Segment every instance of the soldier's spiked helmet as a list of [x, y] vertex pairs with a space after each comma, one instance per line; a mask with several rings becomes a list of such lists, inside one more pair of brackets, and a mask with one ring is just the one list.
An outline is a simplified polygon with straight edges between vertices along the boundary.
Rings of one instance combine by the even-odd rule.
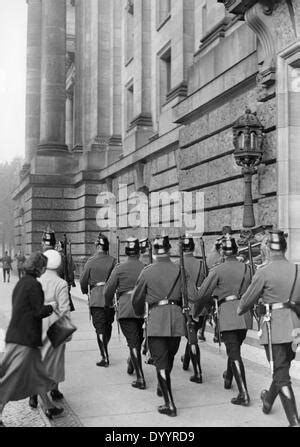
[[145, 239], [140, 239], [139, 241], [140, 247], [140, 251], [142, 254], [146, 252], [149, 247], [149, 242], [148, 238], [143, 238]]
[[52, 247], [54, 248], [56, 244], [56, 240], [54, 231], [50, 230], [46, 230], [43, 234], [42, 239], [42, 241], [45, 247]]
[[138, 255], [140, 252], [140, 247], [139, 240], [136, 238], [130, 237], [132, 238], [128, 238], [126, 241], [127, 246], [125, 248], [125, 254], [128, 256]]
[[267, 246], [272, 250], [281, 251], [285, 251], [287, 247], [286, 237], [288, 236], [282, 231], [280, 230], [269, 231]]
[[232, 255], [236, 254], [238, 251], [238, 247], [234, 238], [230, 237], [232, 238], [223, 238], [221, 242], [221, 248], [225, 255], [229, 256]]
[[109, 242], [107, 237], [100, 232], [95, 243], [95, 244], [97, 247], [100, 246], [104, 249], [103, 250], [107, 252], [109, 249]]
[[155, 255], [165, 254], [168, 253], [171, 247], [168, 236], [158, 236], [154, 239], [153, 244], [153, 251]]
[[183, 236], [182, 241], [183, 252], [193, 252], [195, 249], [195, 244], [193, 238], [189, 236]]

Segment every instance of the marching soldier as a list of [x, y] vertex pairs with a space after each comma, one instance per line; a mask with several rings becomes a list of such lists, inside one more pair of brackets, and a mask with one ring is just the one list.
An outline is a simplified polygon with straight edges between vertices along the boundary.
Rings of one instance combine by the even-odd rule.
[[[153, 252], [155, 255], [155, 259], [154, 263], [144, 268], [139, 277], [132, 295], [132, 303], [134, 311], [138, 315], [144, 315], [145, 303], [149, 310], [148, 322], [146, 332], [150, 351], [157, 371], [157, 376], [159, 385], [158, 394], [164, 397], [165, 404], [158, 407], [159, 413], [173, 417], [177, 415], [177, 410], [175, 406], [172, 394], [170, 375], [173, 367], [174, 358], [179, 348], [181, 337], [186, 335], [185, 320], [182, 310], [182, 302], [180, 268], [171, 261], [169, 253], [171, 247], [168, 236], [156, 238], [153, 244]], [[189, 295], [190, 299], [197, 300], [197, 291], [194, 286], [194, 293], [189, 289]], [[193, 284], [188, 280], [188, 286]]]
[[[194, 241], [192, 237], [184, 237], [182, 247], [183, 247], [184, 263], [185, 270], [196, 287], [200, 287], [205, 277], [203, 261], [195, 258], [193, 253], [195, 249]], [[182, 357], [183, 367], [184, 370], [187, 370], [191, 358], [194, 371], [194, 375], [190, 377], [190, 381], [197, 383], [202, 383], [202, 373], [200, 359], [200, 350], [198, 344], [191, 345], [187, 342], [184, 356]], [[205, 315], [201, 315], [196, 322], [194, 319], [195, 328], [196, 332], [202, 328], [203, 322]], [[192, 314], [192, 310], [190, 313]]]
[[285, 255], [287, 245], [284, 233], [280, 231], [271, 231], [269, 235], [267, 245], [269, 253], [270, 263], [262, 268], [258, 269], [249, 287], [239, 303], [238, 314], [241, 315], [248, 311], [262, 295], [265, 315], [260, 342], [264, 345], [267, 358], [273, 371], [270, 389], [262, 391], [261, 396], [263, 406], [262, 410], [266, 414], [270, 413], [273, 404], [278, 394], [280, 398], [290, 426], [300, 426], [296, 404], [289, 373], [291, 362], [295, 357], [295, 346], [293, 346], [293, 333], [297, 332], [295, 328], [300, 328], [300, 277], [298, 273], [298, 266], [288, 261]]
[[99, 233], [96, 243], [97, 253], [88, 260], [85, 265], [80, 280], [81, 292], [89, 296], [89, 305], [93, 323], [96, 332], [98, 345], [102, 359], [96, 363], [97, 366], [104, 367], [109, 367], [108, 344], [111, 338], [112, 324], [114, 320], [114, 308], [105, 308], [104, 289], [105, 284], [109, 277], [116, 263], [116, 259], [108, 254], [109, 244], [107, 237]]
[[133, 310], [131, 302], [131, 296], [138, 277], [145, 266], [139, 259], [140, 251], [139, 241], [135, 238], [128, 238], [125, 252], [128, 257], [126, 262], [116, 265], [105, 287], [104, 293], [106, 306], [112, 306], [115, 294], [117, 291], [117, 317], [122, 331], [126, 339], [130, 353], [130, 357], [138, 380], [132, 382], [132, 386], [139, 389], [145, 389], [146, 387], [142, 366], [141, 357], [141, 347], [143, 339], [143, 325], [144, 321], [142, 317], [137, 317]]
[[236, 405], [248, 406], [250, 401], [246, 383], [245, 371], [241, 355], [241, 346], [246, 336], [247, 330], [252, 328], [252, 317], [249, 311], [242, 317], [237, 316], [236, 312], [241, 294], [245, 291], [250, 282], [250, 267], [241, 263], [236, 258], [238, 248], [234, 238], [230, 238], [222, 240], [221, 247], [221, 253], [225, 261], [211, 270], [198, 291], [200, 300], [197, 304], [196, 316], [210, 299], [213, 292], [217, 295], [219, 312], [219, 327], [222, 339], [224, 341], [228, 358], [227, 365], [227, 370], [223, 373], [224, 381], [224, 387], [229, 390], [231, 387], [233, 376], [236, 380], [239, 392], [238, 396], [230, 401]]

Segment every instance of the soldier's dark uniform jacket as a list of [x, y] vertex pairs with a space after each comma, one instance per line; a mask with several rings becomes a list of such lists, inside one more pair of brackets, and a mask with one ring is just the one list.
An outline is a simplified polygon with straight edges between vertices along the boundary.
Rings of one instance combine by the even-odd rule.
[[230, 331], [240, 329], [252, 329], [252, 317], [250, 312], [248, 312], [242, 316], [237, 315], [238, 300], [224, 302], [220, 305], [223, 299], [233, 295], [237, 296], [244, 277], [245, 277], [241, 293], [245, 291], [250, 282], [250, 268], [244, 264], [238, 261], [234, 258], [227, 258], [224, 263], [222, 263], [211, 269], [208, 276], [204, 281], [198, 291], [200, 300], [196, 305], [195, 312], [197, 317], [205, 305], [211, 298], [212, 294], [218, 297], [219, 309], [220, 331]]
[[107, 306], [112, 306], [115, 292], [117, 289], [118, 307], [118, 319], [127, 318], [138, 318], [136, 314], [134, 313], [131, 302], [131, 296], [138, 277], [145, 266], [140, 260], [134, 257], [129, 257], [127, 262], [122, 263], [115, 266], [104, 290], [105, 300]]
[[[149, 305], [148, 332], [149, 337], [178, 337], [186, 335], [185, 322], [185, 318], [182, 312], [182, 308], [181, 281], [179, 275], [180, 271], [179, 266], [174, 264], [169, 257], [157, 257], [154, 263], [144, 268], [139, 277], [135, 288], [132, 295], [132, 303], [134, 311], [138, 315], [143, 315], [146, 301]], [[191, 301], [196, 301], [198, 297], [196, 288], [187, 275], [188, 294]], [[169, 298], [170, 301], [178, 302], [179, 305], [170, 304], [161, 306], [155, 306], [156, 303], [166, 298], [177, 278], [177, 282]]]
[[[251, 284], [242, 297], [240, 301], [238, 310], [239, 314], [245, 314], [261, 296], [263, 303], [270, 304], [288, 302], [295, 276], [295, 265], [284, 258], [282, 259], [274, 260], [262, 268], [257, 270], [252, 280]], [[288, 343], [293, 341], [292, 333], [294, 328], [300, 328], [300, 321], [295, 312], [288, 308], [273, 309], [271, 322], [272, 338], [272, 343], [277, 344]], [[296, 302], [300, 302], [300, 279], [299, 274], [296, 282], [292, 301]], [[262, 335], [260, 339], [261, 344], [268, 344], [267, 328], [264, 323], [262, 326]]]
[[91, 292], [89, 300], [89, 307], [105, 307], [104, 288], [105, 284], [109, 277], [113, 269], [116, 264], [116, 259], [108, 254], [101, 252], [99, 252], [88, 260], [85, 266], [81, 276], [80, 281], [81, 289], [83, 294], [88, 294], [88, 285], [92, 286], [91, 287]]

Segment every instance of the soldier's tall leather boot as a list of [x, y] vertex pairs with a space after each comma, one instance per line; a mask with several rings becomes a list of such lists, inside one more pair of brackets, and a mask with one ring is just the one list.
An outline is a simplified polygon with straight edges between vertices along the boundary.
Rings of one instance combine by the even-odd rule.
[[244, 365], [241, 359], [239, 360], [232, 360], [232, 368], [233, 374], [235, 378], [239, 392], [238, 396], [235, 398], [231, 399], [231, 403], [235, 404], [236, 405], [248, 406], [250, 402], [250, 398], [248, 392], [245, 377]]
[[101, 355], [102, 359], [101, 361], [96, 363], [97, 366], [104, 367], [108, 367], [109, 365], [109, 360], [107, 346], [107, 342], [106, 335], [104, 334], [97, 334], [97, 340]]
[[223, 374], [224, 384], [224, 388], [227, 389], [231, 389], [232, 386], [233, 374], [231, 362], [231, 360], [232, 359], [228, 358], [227, 363], [227, 369]]
[[169, 415], [167, 416], [173, 417], [177, 416], [177, 410], [174, 403], [171, 388], [171, 384], [170, 375], [169, 371], [165, 370], [161, 370], [157, 369], [157, 375], [159, 384], [163, 397], [165, 401], [165, 404], [158, 407], [158, 412], [162, 414]]
[[194, 344], [189, 346], [190, 350], [190, 356], [192, 363], [194, 371], [194, 375], [190, 377], [190, 381], [193, 382], [198, 383], [202, 383], [202, 373], [200, 361], [200, 350], [198, 344]]
[[141, 352], [139, 349], [135, 348], [130, 348], [130, 352], [132, 363], [133, 363], [137, 378], [137, 380], [132, 382], [132, 387], [140, 389], [145, 389], [146, 387], [144, 376], [142, 368]]
[[279, 391], [274, 381], [273, 380], [269, 390], [262, 390], [261, 394], [261, 398], [263, 405], [262, 409], [263, 413], [268, 414], [269, 414], [272, 408], [274, 402], [277, 396]]
[[188, 342], [186, 344], [185, 352], [184, 356], [181, 357], [181, 360], [183, 364], [182, 366], [183, 370], [188, 370], [189, 366], [190, 358], [190, 348]]
[[208, 318], [206, 314], [203, 318], [203, 320], [200, 332], [198, 336], [198, 339], [201, 341], [206, 341], [205, 334], [204, 336], [205, 332], [206, 324]]
[[292, 387], [289, 383], [289, 385], [281, 387], [279, 394], [285, 412], [290, 425], [288, 426], [293, 427], [300, 427], [298, 415], [295, 398]]

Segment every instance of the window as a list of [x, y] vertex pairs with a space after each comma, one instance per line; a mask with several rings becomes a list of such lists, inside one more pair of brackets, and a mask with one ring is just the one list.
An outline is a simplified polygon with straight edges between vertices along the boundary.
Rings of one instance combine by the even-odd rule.
[[166, 102], [167, 96], [167, 95], [171, 89], [171, 48], [168, 48], [160, 57], [159, 61], [160, 69], [159, 83], [160, 89], [160, 108]]
[[157, 12], [157, 27], [158, 27], [170, 16], [171, 12], [171, 0], [157, 0], [156, 4]]
[[131, 123], [133, 119], [133, 115], [134, 97], [134, 89], [133, 80], [127, 88], [126, 103], [126, 116], [127, 130], [130, 126], [130, 122]]

